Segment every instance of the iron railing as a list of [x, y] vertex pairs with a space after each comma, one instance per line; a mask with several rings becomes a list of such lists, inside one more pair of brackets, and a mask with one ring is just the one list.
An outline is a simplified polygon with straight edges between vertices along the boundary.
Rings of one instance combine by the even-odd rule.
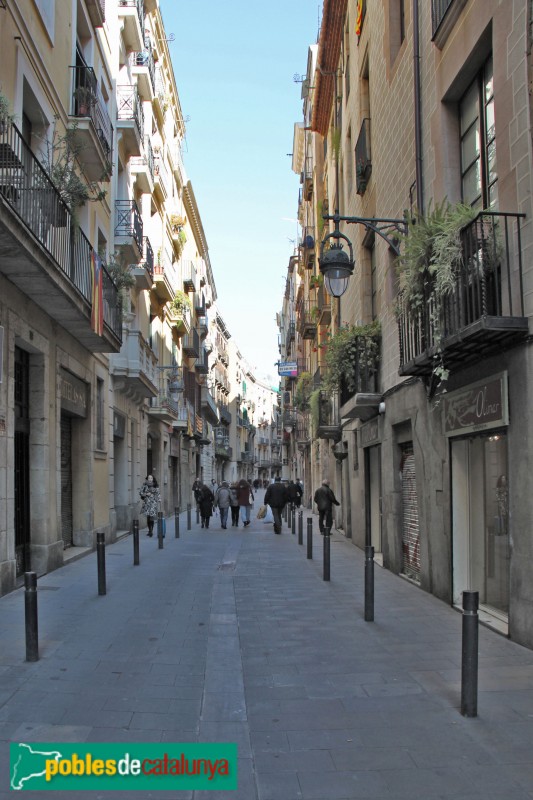
[[145, 236], [144, 238], [143, 259], [142, 263], [148, 273], [153, 283], [154, 269], [154, 255], [152, 247], [149, 238]]
[[[93, 247], [80, 229], [73, 225], [72, 216], [68, 207], [41, 164], [24, 140], [17, 126], [0, 119], [0, 194], [13, 211], [36, 238], [56, 265], [68, 278], [92, 308]], [[103, 264], [103, 300], [104, 322], [118, 338], [122, 339], [122, 322], [117, 289]]]
[[140, 140], [144, 139], [144, 113], [142, 104], [140, 101], [136, 87], [127, 85], [125, 86], [117, 86], [117, 119], [121, 121], [126, 121], [133, 120], [137, 128]]
[[511, 318], [524, 316], [524, 301], [521, 232], [520, 227], [521, 214], [483, 211], [461, 233], [461, 260], [454, 270], [453, 285], [448, 294], [437, 296], [433, 279], [429, 274], [424, 282], [420, 305], [416, 310], [407, 306], [405, 299], [400, 298], [399, 330], [400, 346], [400, 364], [405, 365], [428, 350], [446, 348], [446, 341], [483, 318]]
[[155, 94], [155, 63], [151, 44], [145, 42], [145, 50], [130, 53], [130, 65], [133, 67], [146, 67], [148, 71], [153, 91]]
[[378, 393], [380, 351], [380, 336], [362, 335], [357, 338], [355, 353], [352, 360], [353, 376], [348, 386], [346, 380], [341, 380], [340, 393], [340, 402], [341, 406], [350, 400], [357, 393]]
[[72, 117], [90, 117], [105, 154], [110, 166], [113, 141], [113, 128], [109, 114], [93, 68], [84, 66], [72, 66], [73, 80]]
[[115, 236], [120, 237], [133, 238], [140, 252], [143, 248], [143, 221], [136, 202], [133, 200], [115, 200], [116, 215]]
[[136, 8], [139, 24], [144, 37], [145, 24], [144, 21], [144, 0], [119, 0], [119, 6], [124, 7], [131, 7]]
[[370, 128], [370, 118], [365, 118], [362, 123], [355, 149], [356, 187], [357, 194], [363, 195], [372, 171]]

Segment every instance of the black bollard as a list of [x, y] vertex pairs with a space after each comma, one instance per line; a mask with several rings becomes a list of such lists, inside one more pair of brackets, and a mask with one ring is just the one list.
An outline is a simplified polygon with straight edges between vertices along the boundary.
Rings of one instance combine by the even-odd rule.
[[140, 565], [139, 544], [139, 519], [134, 519], [132, 524], [133, 536], [133, 565]]
[[191, 503], [187, 504], [187, 530], [190, 531], [191, 529]]
[[105, 532], [97, 532], [96, 536], [97, 540], [96, 551], [97, 549], [97, 562], [98, 584], [98, 595], [106, 595], [106, 577], [105, 554]]
[[37, 576], [35, 572], [27, 572], [24, 574], [25, 588], [25, 624], [26, 646], [26, 661], [31, 662], [39, 661], [38, 642], [38, 619], [37, 596]]
[[307, 559], [313, 559], [313, 543], [312, 532], [313, 522], [311, 517], [307, 517]]
[[374, 621], [374, 546], [365, 546], [365, 600], [364, 617], [365, 621]]
[[463, 591], [462, 647], [461, 700], [461, 715], [468, 717], [477, 717], [478, 671], [478, 617], [479, 591]]
[[158, 549], [163, 549], [163, 527], [164, 521], [163, 516], [163, 512], [159, 511], [157, 517], [157, 529], [158, 545]]
[[175, 538], [180, 538], [179, 521], [179, 515], [180, 511], [179, 507], [175, 507]]
[[298, 543], [299, 545], [303, 545], [303, 511], [299, 509], [298, 516]]
[[330, 579], [330, 528], [325, 527], [325, 530], [323, 540], [323, 581], [329, 581]]
[[294, 506], [292, 506], [291, 509], [291, 534], [295, 536], [296, 530], [296, 511]]

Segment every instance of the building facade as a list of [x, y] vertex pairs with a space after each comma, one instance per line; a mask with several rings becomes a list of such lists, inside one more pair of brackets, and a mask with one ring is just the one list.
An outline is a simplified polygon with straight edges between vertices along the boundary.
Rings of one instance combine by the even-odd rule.
[[[359, 546], [372, 544], [383, 565], [451, 604], [460, 607], [463, 590], [479, 591], [482, 619], [520, 643], [533, 647], [531, 564], [531, 507], [524, 468], [530, 447], [531, 363], [531, 210], [530, 4], [472, 0], [406, 4], [325, 0], [314, 69], [310, 51], [297, 163], [302, 183], [299, 202], [302, 236], [299, 258], [303, 301], [295, 303], [295, 327], [302, 332], [302, 357], [311, 359], [307, 371], [314, 375], [314, 351], [325, 350], [326, 370], [341, 369], [335, 390], [324, 375], [314, 384], [322, 389], [311, 403], [310, 441], [320, 462], [313, 481], [327, 474], [343, 504], [336, 525]], [[319, 278], [320, 244], [336, 230], [349, 238], [356, 267], [341, 298], [331, 298], [331, 315], [322, 340], [321, 324], [306, 326], [306, 303], [314, 302], [312, 278]], [[327, 445], [327, 454], [314, 436]]]

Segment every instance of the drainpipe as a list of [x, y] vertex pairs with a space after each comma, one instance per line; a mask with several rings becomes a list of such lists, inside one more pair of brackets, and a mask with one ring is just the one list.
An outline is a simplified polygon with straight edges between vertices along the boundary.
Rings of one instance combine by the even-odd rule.
[[415, 146], [416, 180], [417, 208], [419, 213], [424, 213], [423, 172], [422, 139], [421, 104], [420, 71], [420, 52], [419, 29], [419, 4], [418, 0], [413, 0], [413, 56], [414, 78], [414, 101], [415, 123]]

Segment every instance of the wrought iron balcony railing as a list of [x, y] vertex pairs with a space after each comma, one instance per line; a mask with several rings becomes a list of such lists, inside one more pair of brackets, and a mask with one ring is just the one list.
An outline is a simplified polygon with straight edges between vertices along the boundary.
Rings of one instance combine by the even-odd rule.
[[144, 139], [144, 111], [135, 86], [125, 85], [119, 85], [117, 88], [117, 121], [126, 121], [133, 120], [136, 126], [140, 140]]
[[327, 393], [320, 390], [318, 408], [318, 415], [316, 431], [318, 438], [327, 439], [332, 439], [339, 442], [341, 436], [341, 427], [339, 409], [339, 397], [338, 392]]
[[341, 380], [340, 393], [340, 405], [342, 406], [350, 400], [353, 396], [361, 393], [365, 394], [376, 394], [378, 390], [379, 377], [380, 347], [381, 340], [379, 335], [360, 335], [357, 340], [356, 350], [353, 359], [353, 376], [349, 384], [345, 380]]
[[522, 253], [520, 228], [521, 214], [493, 212], [482, 212], [461, 233], [461, 259], [454, 273], [453, 285], [448, 294], [438, 296], [431, 275], [425, 281], [422, 301], [417, 311], [409, 308], [405, 299], [400, 298], [400, 311], [398, 320], [400, 345], [400, 375], [431, 375], [437, 358], [451, 370], [526, 336], [529, 324], [524, 316]]
[[73, 87], [72, 117], [90, 117], [106, 158], [111, 162], [111, 156], [113, 141], [113, 128], [107, 108], [94, 71], [91, 67], [81, 66], [72, 66], [73, 76]]
[[134, 239], [140, 252], [142, 252], [143, 238], [143, 221], [136, 202], [133, 200], [116, 200], [115, 205], [116, 213], [115, 236]]

